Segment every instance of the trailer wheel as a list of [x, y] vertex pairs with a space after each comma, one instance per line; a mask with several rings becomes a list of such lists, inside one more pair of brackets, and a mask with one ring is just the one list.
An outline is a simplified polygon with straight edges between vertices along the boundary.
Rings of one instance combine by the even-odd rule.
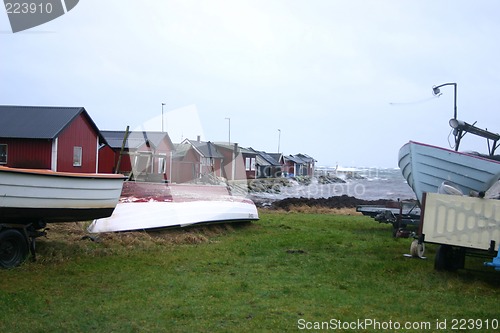
[[452, 257], [452, 250], [451, 246], [447, 245], [441, 245], [437, 248], [434, 265], [435, 270], [440, 271], [449, 271], [453, 270]]
[[5, 268], [12, 268], [19, 265], [27, 258], [28, 254], [28, 246], [27, 241], [24, 236], [21, 232], [15, 229], [7, 229], [0, 232], [0, 267]]

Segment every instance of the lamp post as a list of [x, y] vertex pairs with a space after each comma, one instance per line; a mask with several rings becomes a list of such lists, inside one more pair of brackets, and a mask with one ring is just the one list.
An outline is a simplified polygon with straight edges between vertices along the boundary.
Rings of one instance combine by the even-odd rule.
[[457, 84], [455, 83], [447, 83], [436, 86], [433, 86], [433, 91], [434, 95], [438, 96], [440, 93], [440, 89], [438, 88], [449, 85], [453, 85], [454, 87], [454, 119], [457, 119]]
[[161, 124], [161, 131], [164, 132], [164, 122], [163, 109], [164, 105], [167, 105], [164, 103], [162, 103], [162, 109]]
[[280, 151], [280, 143], [281, 131], [279, 128], [278, 130], [279, 135], [278, 140], [278, 154]]
[[229, 132], [228, 143], [230, 146], [231, 142], [231, 118], [227, 117], [224, 119], [228, 120], [228, 134]]

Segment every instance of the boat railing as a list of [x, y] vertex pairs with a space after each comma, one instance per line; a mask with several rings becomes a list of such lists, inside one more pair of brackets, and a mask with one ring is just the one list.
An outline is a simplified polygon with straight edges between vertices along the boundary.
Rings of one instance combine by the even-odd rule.
[[450, 126], [454, 129], [455, 143], [455, 151], [458, 151], [460, 145], [461, 139], [466, 135], [464, 134], [470, 133], [484, 138], [487, 140], [489, 157], [493, 157], [496, 149], [500, 146], [500, 134], [491, 132], [486, 129], [482, 129], [475, 126], [474, 127], [475, 123], [471, 125], [463, 121], [454, 118], [449, 121]]

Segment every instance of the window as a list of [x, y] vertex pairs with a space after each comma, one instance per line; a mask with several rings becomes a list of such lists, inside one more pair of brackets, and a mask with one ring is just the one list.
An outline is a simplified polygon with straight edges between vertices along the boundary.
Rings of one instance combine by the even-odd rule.
[[7, 162], [7, 144], [0, 144], [0, 164], [6, 164]]
[[158, 173], [163, 174], [166, 172], [166, 161], [165, 157], [159, 157], [158, 160]]
[[74, 148], [73, 155], [73, 166], [82, 166], [82, 147], [75, 146]]
[[255, 158], [248, 158], [248, 156], [245, 160], [245, 165], [246, 171], [251, 171], [255, 170]]
[[201, 164], [204, 166], [213, 166], [214, 164], [214, 160], [211, 158], [205, 157], [201, 157]]

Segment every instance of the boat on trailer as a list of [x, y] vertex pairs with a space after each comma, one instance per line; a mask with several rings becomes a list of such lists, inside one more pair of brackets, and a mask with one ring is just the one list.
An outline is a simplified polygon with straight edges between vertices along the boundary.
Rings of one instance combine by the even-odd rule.
[[174, 184], [127, 181], [124, 185], [122, 196], [113, 214], [109, 217], [94, 220], [88, 228], [89, 233], [113, 232], [154, 229], [170, 227], [183, 227], [202, 224], [259, 220], [258, 211], [253, 201], [243, 196], [232, 195], [226, 186], [218, 185]]
[[500, 178], [500, 160], [496, 160], [488, 156], [470, 153], [465, 153], [421, 143], [410, 141], [401, 148], [399, 152], [399, 166], [403, 175], [407, 182], [414, 192], [419, 202], [422, 203], [423, 193], [428, 192], [433, 193], [437, 193], [439, 188], [443, 186], [443, 182], [454, 184], [462, 193], [467, 194], [474, 192], [484, 192]]
[[[399, 166], [404, 177], [416, 195], [422, 210], [419, 223], [418, 239], [413, 240], [411, 248], [416, 250], [411, 254], [422, 258], [424, 249], [424, 242], [439, 244], [435, 259], [435, 269], [440, 270], [452, 270], [464, 268], [466, 254], [482, 255], [491, 256], [497, 254], [498, 259], [484, 265], [499, 268], [498, 245], [500, 241], [500, 196], [496, 194], [490, 197], [491, 192], [499, 187], [500, 171], [500, 156], [495, 155], [495, 151], [500, 145], [500, 134], [491, 132], [457, 119], [456, 98], [456, 83], [447, 83], [433, 88], [435, 95], [439, 94], [439, 86], [455, 85], [455, 102], [454, 117], [448, 122], [452, 128], [455, 141], [454, 150], [411, 141], [403, 146], [399, 152]], [[461, 140], [468, 133], [487, 139], [488, 154], [459, 152]]]
[[49, 223], [84, 221], [111, 216], [118, 202], [122, 189], [125, 176], [118, 174], [101, 174], [56, 172], [48, 170], [11, 168], [0, 166], [0, 267], [12, 267], [17, 265], [25, 259], [28, 254], [28, 246], [34, 256], [34, 244], [35, 238], [46, 234], [41, 230]]
[[[495, 150], [499, 147], [500, 134], [487, 131], [457, 119], [455, 110], [455, 117], [449, 121], [450, 126], [454, 129], [455, 149], [452, 150], [412, 141], [401, 147], [398, 158], [398, 164], [404, 177], [416, 195], [419, 202], [422, 203], [423, 193], [428, 192], [437, 192], [440, 187], [451, 189], [457, 188], [464, 194], [484, 192], [494, 184], [500, 177], [500, 156], [495, 154]], [[488, 153], [484, 154], [473, 152], [459, 152], [461, 140], [468, 133], [487, 139]]]

